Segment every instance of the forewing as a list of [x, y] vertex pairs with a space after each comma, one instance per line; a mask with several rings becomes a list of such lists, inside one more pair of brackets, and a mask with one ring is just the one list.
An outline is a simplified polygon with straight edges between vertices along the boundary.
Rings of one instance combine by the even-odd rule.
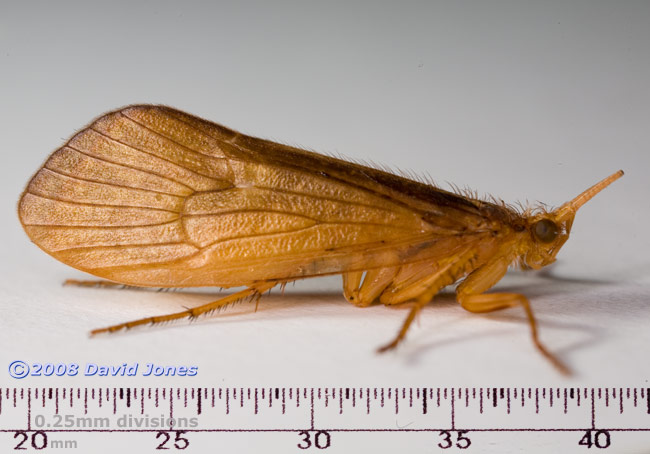
[[53, 154], [29, 183], [19, 203], [20, 220], [31, 239], [52, 256], [74, 267], [108, 279], [134, 284], [159, 286], [240, 285], [263, 279], [287, 279], [345, 271], [350, 269], [420, 259], [425, 248], [429, 255], [450, 253], [458, 242], [473, 241], [490, 227], [477, 206], [454, 195], [374, 169], [247, 136], [170, 108], [154, 106], [132, 106], [100, 117]]

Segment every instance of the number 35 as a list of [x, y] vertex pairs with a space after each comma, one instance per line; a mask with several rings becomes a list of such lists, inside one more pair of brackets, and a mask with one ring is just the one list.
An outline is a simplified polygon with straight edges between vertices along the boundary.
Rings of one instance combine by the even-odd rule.
[[[466, 431], [456, 431], [456, 441], [455, 446], [460, 449], [467, 449], [471, 444], [471, 440], [464, 435], [468, 432]], [[447, 449], [453, 446], [452, 435], [450, 431], [440, 431], [439, 435], [442, 437], [442, 441], [437, 445], [443, 449]]]

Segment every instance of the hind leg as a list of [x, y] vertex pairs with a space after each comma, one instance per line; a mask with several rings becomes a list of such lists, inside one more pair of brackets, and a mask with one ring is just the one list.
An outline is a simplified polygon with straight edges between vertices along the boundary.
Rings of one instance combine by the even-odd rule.
[[149, 317], [94, 330], [89, 334], [94, 335], [106, 332], [114, 332], [123, 329], [129, 329], [139, 325], [150, 324], [155, 324], [185, 318], [195, 318], [202, 314], [209, 312], [247, 297], [255, 297], [260, 298], [261, 294], [275, 286], [279, 281], [257, 283], [244, 290], [237, 292], [207, 304], [179, 312], [165, 315]]
[[63, 283], [64, 286], [73, 285], [71, 286], [88, 287], [100, 287], [109, 288], [118, 287], [120, 288], [129, 287], [128, 285], [110, 281], [106, 280], [84, 280], [66, 279]]

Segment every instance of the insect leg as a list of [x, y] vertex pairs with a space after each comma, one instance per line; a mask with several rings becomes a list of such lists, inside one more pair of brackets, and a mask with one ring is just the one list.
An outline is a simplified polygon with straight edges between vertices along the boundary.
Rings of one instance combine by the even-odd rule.
[[[410, 268], [408, 274], [401, 273], [401, 282], [387, 288], [380, 298], [381, 302], [388, 305], [399, 304], [410, 300], [414, 300], [413, 304], [396, 337], [389, 343], [379, 348], [377, 352], [383, 352], [395, 348], [404, 338], [412, 323], [423, 307], [427, 305], [440, 290], [455, 281], [458, 274], [462, 272], [465, 266], [472, 258], [474, 254], [472, 249], [468, 249], [451, 260], [444, 263], [436, 263], [424, 262]], [[428, 270], [429, 274], [423, 277], [423, 270]]]
[[255, 297], [274, 287], [279, 282], [275, 281], [256, 283], [248, 288], [207, 304], [175, 313], [159, 316], [149, 317], [94, 330], [89, 334], [93, 335], [106, 332], [114, 332], [123, 329], [129, 329], [139, 325], [150, 324], [155, 324], [183, 318], [194, 318], [200, 315], [214, 310], [247, 297], [251, 296]]
[[344, 273], [342, 277], [343, 279], [343, 292], [346, 299], [353, 304], [357, 304], [358, 299], [357, 294], [362, 282], [363, 276], [363, 271], [354, 271], [352, 272]]
[[343, 278], [344, 290], [344, 295], [348, 301], [360, 307], [367, 307], [388, 287], [398, 272], [399, 267], [388, 267], [386, 268], [378, 268], [367, 271], [361, 285], [361, 278], [362, 272], [353, 272], [344, 274]]
[[[426, 290], [430, 288], [439, 277], [437, 265], [430, 262], [419, 262], [419, 263], [404, 265], [391, 284], [384, 290], [380, 296], [380, 303], [387, 305], [391, 305], [400, 304], [410, 300], [414, 300]], [[426, 301], [430, 301], [433, 295]]]
[[105, 288], [118, 287], [122, 288], [129, 286], [122, 284], [106, 280], [84, 280], [66, 279], [63, 284], [64, 286], [71, 285], [83, 287], [107, 287]]
[[499, 293], [483, 294], [504, 276], [511, 259], [507, 256], [501, 256], [489, 262], [472, 273], [457, 287], [457, 299], [463, 308], [473, 313], [486, 313], [517, 306], [521, 306], [525, 310], [531, 330], [531, 335], [533, 342], [539, 351], [561, 372], [568, 375], [570, 371], [562, 362], [546, 349], [539, 339], [536, 321], [529, 301], [524, 295], [513, 293]]
[[410, 311], [402, 325], [396, 337], [392, 341], [387, 344], [380, 347], [377, 350], [378, 353], [382, 353], [395, 348], [404, 338], [406, 334], [412, 323], [421, 310], [428, 302], [423, 303], [419, 302], [414, 302]]

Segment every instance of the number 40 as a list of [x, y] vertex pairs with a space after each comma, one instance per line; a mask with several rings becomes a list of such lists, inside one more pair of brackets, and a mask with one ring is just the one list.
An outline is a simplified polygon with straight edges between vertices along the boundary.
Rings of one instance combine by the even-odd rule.
[[590, 448], [593, 446], [603, 449], [609, 447], [611, 443], [610, 436], [609, 432], [605, 430], [600, 430], [592, 432], [591, 430], [587, 430], [584, 435], [581, 439], [578, 444]]

